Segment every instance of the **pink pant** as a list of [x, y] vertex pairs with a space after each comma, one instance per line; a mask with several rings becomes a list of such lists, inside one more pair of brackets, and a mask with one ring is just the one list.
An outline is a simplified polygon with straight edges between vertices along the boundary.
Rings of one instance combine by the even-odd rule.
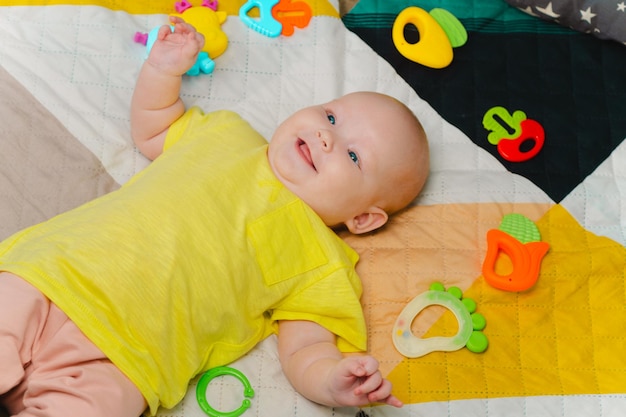
[[0, 272], [0, 403], [14, 416], [60, 417], [77, 416], [103, 417], [120, 416], [137, 417], [145, 410], [146, 404], [142, 395], [131, 381], [115, 366], [105, 356], [96, 346], [87, 339], [68, 317], [35, 288], [17, 276]]

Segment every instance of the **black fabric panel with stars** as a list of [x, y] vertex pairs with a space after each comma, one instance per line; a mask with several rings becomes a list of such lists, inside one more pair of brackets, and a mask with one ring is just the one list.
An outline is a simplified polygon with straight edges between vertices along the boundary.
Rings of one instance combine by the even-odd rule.
[[545, 20], [557, 22], [561, 25], [586, 33], [590, 33], [602, 39], [611, 39], [626, 45], [626, 0], [555, 0], [547, 2], [543, 0], [505, 0], [511, 5], [531, 15]]

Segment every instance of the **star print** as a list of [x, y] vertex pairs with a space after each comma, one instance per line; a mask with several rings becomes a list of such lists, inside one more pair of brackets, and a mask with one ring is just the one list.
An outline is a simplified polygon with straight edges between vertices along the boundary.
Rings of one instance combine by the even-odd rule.
[[586, 22], [591, 23], [591, 19], [597, 15], [591, 12], [591, 7], [589, 7], [585, 10], [580, 10], [581, 16], [581, 20], [588, 21]]
[[619, 11], [626, 12], [626, 3], [622, 2], [617, 4], [617, 11]]
[[535, 9], [543, 14], [556, 19], [561, 15], [556, 13], [553, 10], [552, 6], [552, 2], [549, 2], [546, 8], [535, 7], [537, 8]]
[[533, 11], [533, 9], [529, 6], [524, 9], [521, 8], [519, 9], [526, 13], [533, 16], [537, 16]]

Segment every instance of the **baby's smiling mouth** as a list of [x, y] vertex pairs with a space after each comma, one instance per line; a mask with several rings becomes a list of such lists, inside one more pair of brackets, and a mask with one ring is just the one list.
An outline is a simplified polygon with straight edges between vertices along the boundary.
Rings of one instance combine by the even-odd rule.
[[310, 150], [307, 144], [304, 140], [300, 139], [298, 139], [297, 144], [298, 150], [303, 159], [315, 170], [317, 171], [313, 161], [312, 158]]

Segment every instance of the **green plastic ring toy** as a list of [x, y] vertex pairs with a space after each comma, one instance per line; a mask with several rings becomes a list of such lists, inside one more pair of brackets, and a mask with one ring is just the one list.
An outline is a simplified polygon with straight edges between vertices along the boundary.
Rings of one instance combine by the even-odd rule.
[[[197, 385], [196, 392], [196, 397], [200, 407], [209, 417], [238, 417], [247, 409], [251, 407], [251, 402], [248, 398], [254, 397], [254, 391], [249, 381], [241, 371], [227, 366], [221, 366], [209, 370], [202, 375]], [[244, 399], [240, 407], [232, 411], [225, 412], [216, 410], [210, 406], [207, 400], [206, 395], [207, 388], [210, 382], [215, 378], [224, 375], [229, 375], [238, 379], [244, 386]]]

